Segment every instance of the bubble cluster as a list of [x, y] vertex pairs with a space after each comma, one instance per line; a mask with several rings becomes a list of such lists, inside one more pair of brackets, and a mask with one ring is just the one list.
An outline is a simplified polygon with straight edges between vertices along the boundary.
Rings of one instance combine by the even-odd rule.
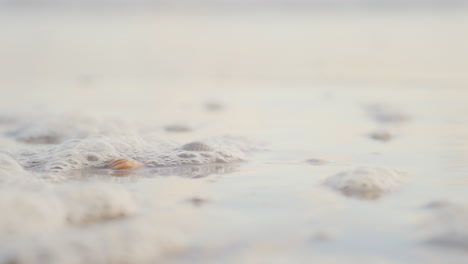
[[210, 138], [205, 140], [183, 144], [169, 142], [145, 140], [139, 137], [126, 136], [116, 137], [94, 136], [84, 139], [73, 139], [56, 146], [52, 146], [33, 153], [20, 151], [14, 155], [21, 165], [26, 168], [41, 171], [60, 172], [79, 169], [96, 168], [104, 168], [119, 169], [119, 161], [132, 159], [135, 164], [141, 164], [148, 167], [153, 167], [187, 165], [197, 165], [217, 163], [225, 163], [245, 160], [247, 147], [244, 138], [222, 137]]

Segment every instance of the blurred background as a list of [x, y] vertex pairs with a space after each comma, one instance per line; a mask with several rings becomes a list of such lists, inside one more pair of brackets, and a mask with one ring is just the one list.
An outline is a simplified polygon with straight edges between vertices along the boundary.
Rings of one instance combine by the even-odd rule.
[[[443, 0], [258, 0], [204, 0], [200, 1], [180, 0], [173, 1], [161, 0], [111, 0], [107, 1], [75, 0], [0, 0], [0, 84], [3, 92], [36, 91], [58, 87], [64, 89], [102, 87], [110, 84], [117, 89], [120, 84], [151, 87], [158, 86], [189, 85], [193, 88], [210, 86], [219, 89], [228, 86], [260, 84], [329, 85], [391, 85], [419, 87], [465, 87], [468, 83], [468, 30], [467, 1]], [[4, 103], [12, 102], [3, 98]]]

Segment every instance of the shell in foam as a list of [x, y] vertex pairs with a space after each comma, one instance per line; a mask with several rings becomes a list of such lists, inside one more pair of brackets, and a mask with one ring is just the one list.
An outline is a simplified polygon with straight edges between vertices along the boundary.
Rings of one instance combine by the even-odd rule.
[[103, 136], [94, 136], [84, 139], [77, 139], [69, 140], [61, 144], [40, 149], [33, 153], [21, 151], [13, 154], [21, 165], [28, 169], [50, 172], [62, 172], [72, 170], [93, 168], [130, 169], [140, 168], [144, 166], [153, 167], [189, 165], [197, 165], [219, 163], [226, 163], [245, 160], [247, 151], [253, 149], [253, 145], [247, 140], [241, 137], [215, 137], [186, 144], [180, 144], [159, 140], [146, 140], [140, 137], [130, 136], [109, 137]]

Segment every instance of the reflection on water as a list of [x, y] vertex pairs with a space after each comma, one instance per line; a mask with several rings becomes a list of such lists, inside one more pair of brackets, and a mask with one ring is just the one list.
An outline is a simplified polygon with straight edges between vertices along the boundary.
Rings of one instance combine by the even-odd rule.
[[91, 169], [75, 170], [70, 172], [71, 180], [86, 179], [102, 179], [110, 176], [130, 178], [129, 180], [136, 180], [140, 178], [151, 178], [161, 176], [176, 176], [190, 178], [202, 178], [211, 175], [218, 175], [231, 173], [237, 171], [241, 165], [241, 163], [230, 163], [224, 164], [220, 163], [218, 164], [192, 165], [174, 166], [170, 166], [154, 168], [147, 168], [135, 170], [122, 170], [100, 169]]

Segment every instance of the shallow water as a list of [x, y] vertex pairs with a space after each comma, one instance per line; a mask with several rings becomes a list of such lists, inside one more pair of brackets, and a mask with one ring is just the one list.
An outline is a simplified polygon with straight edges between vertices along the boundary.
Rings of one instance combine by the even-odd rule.
[[[468, 142], [466, 72], [468, 68], [466, 47], [467, 19], [463, 12], [429, 11], [418, 13], [264, 13], [260, 14], [166, 13], [154, 11], [102, 11], [3, 9], [0, 19], [3, 34], [0, 49], [5, 60], [1, 61], [0, 172], [0, 263], [153, 263], [157, 261], [172, 263], [464, 263], [468, 246], [468, 232], [465, 227]], [[131, 158], [146, 164], [144, 169], [120, 172], [106, 168], [107, 161], [119, 158]], [[381, 131], [392, 135], [388, 141], [375, 140], [370, 134]]]

